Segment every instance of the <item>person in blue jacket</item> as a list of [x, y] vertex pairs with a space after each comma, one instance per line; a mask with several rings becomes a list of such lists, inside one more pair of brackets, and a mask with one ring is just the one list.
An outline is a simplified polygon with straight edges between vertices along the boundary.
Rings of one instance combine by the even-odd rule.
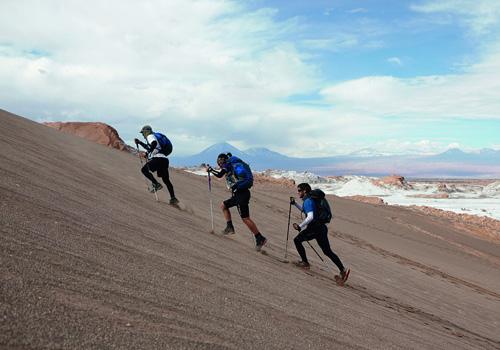
[[221, 232], [224, 234], [234, 234], [235, 230], [232, 221], [231, 214], [229, 208], [236, 206], [244, 223], [250, 230], [254, 234], [256, 242], [256, 250], [260, 251], [263, 246], [267, 243], [267, 239], [260, 233], [254, 221], [250, 218], [249, 209], [249, 203], [251, 195], [249, 190], [253, 184], [253, 176], [250, 167], [238, 157], [232, 156], [229, 152], [228, 154], [220, 153], [217, 159], [217, 163], [220, 168], [220, 172], [210, 167], [206, 170], [219, 178], [226, 176], [226, 180], [232, 192], [232, 197], [222, 202], [221, 207], [227, 223], [226, 228]]
[[328, 227], [323, 223], [317, 221], [318, 214], [317, 205], [310, 195], [311, 187], [308, 183], [300, 183], [297, 187], [297, 191], [303, 202], [302, 206], [295, 202], [294, 198], [290, 196], [290, 204], [295, 205], [297, 209], [303, 212], [306, 216], [302, 223], [293, 223], [293, 227], [300, 233], [293, 239], [298, 253], [302, 260], [294, 263], [299, 267], [306, 269], [310, 268], [305, 249], [301, 243], [315, 239], [325, 255], [329, 257], [338, 268], [340, 272], [340, 278], [345, 281], [348, 275], [348, 271], [343, 264], [338, 256], [331, 249], [328, 237]]

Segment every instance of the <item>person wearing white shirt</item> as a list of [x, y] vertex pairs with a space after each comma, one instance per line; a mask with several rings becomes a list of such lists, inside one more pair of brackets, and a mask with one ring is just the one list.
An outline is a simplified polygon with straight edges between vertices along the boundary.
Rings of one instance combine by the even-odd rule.
[[[148, 124], [142, 128], [140, 132], [146, 140], [147, 144], [142, 142], [136, 138], [135, 141], [136, 145], [141, 145], [147, 152], [147, 163], [142, 167], [141, 171], [147, 179], [148, 178], [152, 183], [151, 193], [159, 190], [163, 187], [151, 173], [156, 171], [158, 176], [161, 178], [167, 187], [171, 198], [170, 200], [170, 204], [177, 204], [178, 200], [175, 196], [173, 186], [169, 178], [169, 160], [167, 156], [172, 150], [171, 143], [167, 152], [163, 150], [157, 137], [150, 126]], [[161, 134], [158, 135], [165, 137]]]

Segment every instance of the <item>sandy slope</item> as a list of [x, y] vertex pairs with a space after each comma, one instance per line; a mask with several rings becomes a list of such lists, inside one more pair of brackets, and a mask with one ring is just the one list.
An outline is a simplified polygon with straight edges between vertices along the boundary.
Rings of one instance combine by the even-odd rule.
[[[274, 185], [257, 184], [253, 192], [251, 212], [262, 231], [270, 240], [267, 256], [253, 251], [253, 238], [236, 218], [237, 235], [230, 239], [208, 234], [210, 226], [206, 180], [199, 176], [174, 171], [172, 177], [179, 197], [189, 210], [181, 211], [165, 204], [166, 194], [161, 192], [161, 203], [154, 202], [139, 171], [139, 161], [131, 155], [104, 147], [0, 111], [0, 347], [19, 349], [50, 348], [81, 349], [133, 348], [138, 349], [311, 349], [356, 348], [481, 349], [500, 348], [500, 246], [464, 235], [440, 221], [402, 208], [376, 206], [332, 197], [336, 218], [331, 226], [334, 249], [353, 270], [348, 286], [341, 288], [332, 283], [331, 275], [309, 249], [314, 273], [308, 274], [274, 258], [283, 256], [290, 190]], [[214, 185], [214, 201], [218, 202], [227, 195], [221, 181]], [[222, 229], [223, 219], [216, 208], [216, 227]]]

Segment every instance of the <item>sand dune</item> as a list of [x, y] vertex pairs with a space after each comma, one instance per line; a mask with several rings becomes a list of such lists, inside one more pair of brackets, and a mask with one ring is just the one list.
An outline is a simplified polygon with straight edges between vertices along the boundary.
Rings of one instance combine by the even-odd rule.
[[[159, 204], [146, 190], [146, 184], [139, 170], [139, 160], [132, 155], [102, 146], [0, 111], [0, 347], [16, 349], [62, 348], [67, 349], [355, 349], [500, 349], [500, 245], [466, 235], [442, 221], [402, 208], [378, 206], [330, 196], [336, 217], [330, 225], [331, 241], [335, 250], [353, 271], [345, 288], [333, 284], [333, 265], [328, 269], [308, 250], [313, 266], [310, 274], [278, 261], [283, 257], [288, 213], [288, 197], [294, 190], [275, 184], [257, 184], [252, 192], [251, 213], [264, 234], [270, 238], [267, 255], [255, 252], [253, 238], [235, 216], [237, 234], [230, 238], [210, 234], [209, 198], [205, 178], [175, 170], [172, 177], [176, 191], [186, 210], [179, 210], [166, 204], [167, 194], [161, 191]], [[216, 204], [228, 195], [222, 182], [215, 182], [213, 197]], [[216, 229], [223, 229], [223, 218], [216, 206]], [[297, 257], [290, 239], [289, 251], [292, 259]]]

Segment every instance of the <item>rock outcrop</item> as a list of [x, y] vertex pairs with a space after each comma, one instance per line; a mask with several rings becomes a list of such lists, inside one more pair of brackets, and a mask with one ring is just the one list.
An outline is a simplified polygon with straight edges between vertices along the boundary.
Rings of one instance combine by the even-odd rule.
[[384, 187], [394, 187], [404, 189], [412, 189], [413, 187], [412, 185], [408, 183], [404, 177], [399, 175], [390, 175], [392, 176], [387, 176], [380, 179], [374, 180], [372, 180], [372, 183], [377, 186]]
[[49, 127], [68, 133], [81, 137], [93, 142], [124, 151], [133, 152], [133, 148], [125, 144], [123, 140], [120, 137], [116, 129], [107, 124], [99, 122], [47, 122], [43, 124]]
[[285, 178], [274, 178], [274, 177], [259, 173], [255, 173], [253, 174], [254, 178], [254, 182], [256, 183], [263, 184], [267, 183], [280, 185], [284, 187], [291, 188], [295, 188], [295, 181], [291, 179]]
[[386, 204], [382, 198], [373, 196], [353, 195], [355, 196], [348, 196], [342, 197], [348, 199], [355, 200], [361, 202], [378, 205], [384, 205]]

